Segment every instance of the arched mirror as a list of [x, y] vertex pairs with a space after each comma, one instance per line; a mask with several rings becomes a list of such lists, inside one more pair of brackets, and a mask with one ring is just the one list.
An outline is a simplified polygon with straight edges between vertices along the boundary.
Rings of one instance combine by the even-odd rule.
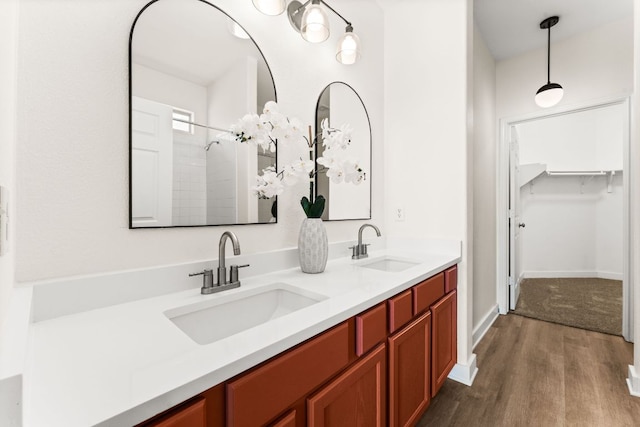
[[274, 200], [258, 199], [251, 190], [258, 172], [276, 163], [276, 152], [263, 152], [252, 145], [235, 143], [226, 129], [247, 113], [260, 113], [265, 103], [276, 99], [275, 86], [269, 67], [255, 42], [238, 23], [220, 9], [205, 1], [197, 0], [155, 0], [146, 5], [138, 15], [131, 29], [130, 49], [130, 228], [248, 224], [275, 222]]
[[[330, 127], [339, 128], [346, 125], [352, 129], [351, 140], [348, 149], [348, 156], [359, 163], [365, 172], [365, 181], [358, 185], [346, 185], [333, 182], [323, 173], [316, 174], [316, 181], [317, 193], [324, 195], [326, 199], [325, 208], [322, 218], [328, 220], [371, 219], [371, 131], [369, 117], [363, 102], [355, 90], [347, 84], [342, 82], [333, 82], [323, 90], [318, 100], [316, 108], [316, 126], [317, 132], [321, 132], [321, 122], [327, 118]], [[323, 152], [322, 144], [316, 144], [317, 157], [322, 156]]]

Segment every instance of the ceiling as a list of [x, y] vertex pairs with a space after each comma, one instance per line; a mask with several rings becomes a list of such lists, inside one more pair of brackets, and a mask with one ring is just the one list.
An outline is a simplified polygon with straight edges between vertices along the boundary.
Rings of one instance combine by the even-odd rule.
[[547, 33], [539, 28], [539, 23], [547, 17], [556, 15], [560, 17], [560, 22], [550, 30], [552, 43], [626, 17], [633, 16], [633, 0], [474, 0], [474, 14], [476, 23], [489, 49], [497, 61], [513, 57], [528, 51], [546, 46]]

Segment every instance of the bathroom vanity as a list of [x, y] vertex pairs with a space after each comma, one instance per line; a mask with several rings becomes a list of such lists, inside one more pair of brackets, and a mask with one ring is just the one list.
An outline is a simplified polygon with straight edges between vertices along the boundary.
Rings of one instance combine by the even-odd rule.
[[278, 426], [375, 425], [404, 426], [413, 425], [427, 408], [455, 364], [456, 356], [456, 305], [457, 267], [453, 266], [392, 297], [254, 368], [210, 389], [140, 426], [248, 426], [267, 425]]
[[[200, 295], [201, 278], [188, 278], [187, 272], [210, 266], [212, 262], [176, 266], [32, 285], [34, 314], [24, 376], [24, 426], [36, 426], [138, 425], [159, 426], [351, 425], [361, 420], [367, 425], [410, 425], [420, 417], [456, 362], [456, 332], [457, 266], [460, 259], [460, 242], [389, 240], [373, 245], [367, 259], [351, 260], [348, 241], [331, 245], [329, 262], [324, 274], [304, 275], [296, 265], [295, 249], [229, 258], [229, 262], [250, 263], [252, 267], [243, 270], [242, 287], [210, 295]], [[111, 305], [93, 306], [83, 298], [111, 281]], [[176, 276], [188, 283], [188, 289], [165, 293]], [[260, 318], [263, 307], [270, 307], [270, 318]], [[75, 294], [77, 309], [67, 305]], [[156, 295], [140, 295], [157, 288]]]

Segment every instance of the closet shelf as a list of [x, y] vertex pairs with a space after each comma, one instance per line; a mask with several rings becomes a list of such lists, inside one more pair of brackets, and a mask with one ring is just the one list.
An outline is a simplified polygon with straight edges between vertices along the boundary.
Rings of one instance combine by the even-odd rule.
[[534, 163], [530, 164], [525, 164], [519, 165], [518, 170], [519, 175], [518, 179], [520, 187], [521, 187], [529, 183], [545, 172], [547, 165], [540, 163]]
[[609, 176], [617, 174], [622, 172], [622, 170], [607, 170], [585, 171], [553, 171], [549, 170], [546, 175], [553, 176], [585, 176], [583, 177], [592, 176], [605, 176], [609, 175]]

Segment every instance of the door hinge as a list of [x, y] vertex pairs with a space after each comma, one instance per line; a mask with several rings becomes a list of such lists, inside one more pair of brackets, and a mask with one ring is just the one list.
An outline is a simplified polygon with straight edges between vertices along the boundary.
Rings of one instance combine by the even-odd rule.
[[509, 276], [508, 283], [510, 287], [515, 286], [515, 280], [513, 276]]

